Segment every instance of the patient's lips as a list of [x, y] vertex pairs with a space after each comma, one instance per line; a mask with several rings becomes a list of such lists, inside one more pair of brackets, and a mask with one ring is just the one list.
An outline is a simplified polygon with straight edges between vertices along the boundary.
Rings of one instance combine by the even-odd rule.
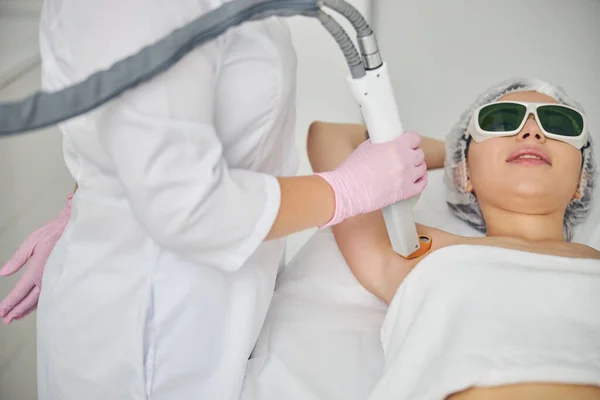
[[506, 160], [506, 162], [527, 166], [552, 165], [550, 158], [546, 152], [541, 149], [537, 147], [520, 147], [511, 153]]

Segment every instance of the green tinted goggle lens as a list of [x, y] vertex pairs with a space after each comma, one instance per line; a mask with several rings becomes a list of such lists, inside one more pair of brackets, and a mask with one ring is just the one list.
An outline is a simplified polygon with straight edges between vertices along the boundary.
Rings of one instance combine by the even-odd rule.
[[[527, 112], [527, 107], [521, 104], [507, 103], [490, 104], [480, 110], [478, 118], [479, 125], [482, 130], [490, 132], [505, 132], [517, 130], [525, 117]], [[547, 132], [556, 135], [574, 137], [581, 135], [583, 131], [583, 117], [579, 112], [559, 105], [542, 105], [537, 108], [537, 113], [543, 129]]]

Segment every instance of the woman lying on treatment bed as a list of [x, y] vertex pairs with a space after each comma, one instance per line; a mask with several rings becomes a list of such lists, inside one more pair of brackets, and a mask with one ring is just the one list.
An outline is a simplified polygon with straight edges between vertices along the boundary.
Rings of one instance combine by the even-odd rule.
[[[370, 400], [555, 399], [600, 399], [600, 251], [570, 241], [573, 226], [585, 218], [591, 206], [594, 172], [593, 151], [580, 106], [568, 99], [560, 89], [538, 81], [516, 81], [494, 87], [478, 98], [473, 107], [463, 114], [446, 139], [446, 182], [449, 189], [448, 203], [457, 216], [485, 233], [485, 238], [462, 237], [424, 226], [418, 226], [419, 233], [430, 237], [433, 242], [431, 252], [415, 260], [406, 260], [392, 251], [381, 213], [377, 212], [346, 220], [333, 228], [337, 243], [352, 272], [366, 289], [391, 304], [381, 331], [386, 362], [384, 375], [371, 395]], [[338, 166], [366, 137], [361, 126], [314, 123], [308, 141], [309, 158], [315, 172], [329, 171]], [[425, 153], [435, 151], [429, 146], [423, 146]]]

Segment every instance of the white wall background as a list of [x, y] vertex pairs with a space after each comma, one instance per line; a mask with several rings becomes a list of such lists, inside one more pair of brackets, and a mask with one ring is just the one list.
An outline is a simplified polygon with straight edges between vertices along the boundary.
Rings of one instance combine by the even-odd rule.
[[390, 67], [393, 82], [405, 128], [416, 130], [424, 135], [443, 138], [451, 126], [479, 93], [491, 85], [511, 77], [525, 77], [538, 78], [562, 86], [575, 99], [582, 103], [586, 109], [592, 131], [598, 133], [600, 126], [600, 0], [454, 0], [450, 1], [376, 0], [373, 4], [373, 18], [382, 52]]
[[[586, 106], [592, 130], [600, 131], [600, 42], [600, 0], [454, 0], [450, 1], [388, 0], [353, 0], [353, 4], [364, 13], [373, 8], [373, 17], [383, 54], [391, 69], [394, 86], [405, 127], [429, 136], [443, 137], [449, 127], [475, 96], [488, 85], [512, 76], [533, 76], [560, 84]], [[0, 140], [0, 262], [8, 259], [27, 234], [57, 213], [73, 184], [63, 165], [59, 133], [51, 129], [52, 133], [27, 135]], [[299, 60], [297, 141], [302, 163], [300, 173], [310, 173], [305, 150], [306, 132], [311, 121], [316, 120], [358, 122], [362, 119], [346, 85], [347, 68], [337, 46], [316, 21], [295, 17], [290, 23]], [[0, 101], [19, 98], [39, 88], [39, 70], [37, 66], [37, 14], [41, 0], [0, 0]], [[30, 318], [12, 325], [0, 327], [0, 400], [32, 400], [36, 398], [35, 361], [35, 319]], [[289, 256], [293, 255], [314, 231], [306, 231], [289, 238]], [[5, 296], [18, 277], [0, 279], [0, 298]]]
[[[52, 133], [24, 135], [0, 140], [0, 242], [0, 264], [10, 258], [25, 237], [36, 228], [54, 215], [64, 206], [65, 196], [73, 187], [62, 160], [60, 136], [56, 130], [51, 129]], [[12, 1], [0, 0], [0, 101], [19, 98], [39, 88], [39, 81], [37, 29], [40, 0], [19, 0]], [[36, 400], [35, 357], [35, 318], [30, 318], [19, 323], [8, 326], [0, 325], [0, 400]], [[18, 277], [0, 278], [0, 297], [4, 297], [17, 281]]]

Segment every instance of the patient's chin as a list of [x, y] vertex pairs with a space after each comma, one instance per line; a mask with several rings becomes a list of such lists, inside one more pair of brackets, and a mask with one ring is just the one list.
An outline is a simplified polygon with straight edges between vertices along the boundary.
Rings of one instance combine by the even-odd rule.
[[543, 193], [534, 193], [530, 191], [525, 192], [518, 193], [507, 193], [502, 197], [494, 201], [495, 208], [502, 209], [514, 214], [529, 215], [549, 215], [564, 211], [569, 203]]
[[546, 215], [551, 214], [565, 210], [572, 198], [568, 191], [563, 188], [555, 190], [548, 190], [548, 186], [535, 182], [518, 182], [504, 187], [491, 193], [487, 193], [483, 197], [480, 192], [477, 198], [479, 203], [486, 203], [494, 208], [505, 210], [516, 214], [531, 215]]
[[543, 181], [532, 179], [521, 179], [523, 180], [516, 181], [508, 187], [505, 193], [509, 196], [512, 196], [517, 198], [534, 202], [546, 199], [553, 196], [553, 192]]
[[521, 198], [534, 204], [538, 204], [545, 205], [546, 208], [559, 209], [567, 206], [573, 199], [577, 189], [577, 185], [571, 184], [558, 180], [551, 185], [543, 185], [538, 182], [527, 182], [517, 186], [514, 193]]

